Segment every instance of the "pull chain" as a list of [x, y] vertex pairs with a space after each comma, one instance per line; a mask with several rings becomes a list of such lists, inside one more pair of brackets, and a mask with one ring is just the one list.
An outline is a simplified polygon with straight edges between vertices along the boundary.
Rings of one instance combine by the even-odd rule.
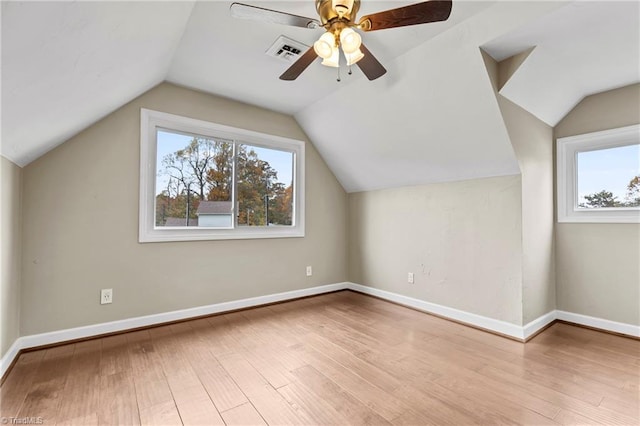
[[341, 81], [340, 72], [340, 66], [338, 66], [337, 69], [337, 82], [340, 82]]
[[349, 65], [348, 70], [348, 75], [352, 75], [352, 70], [351, 65]]

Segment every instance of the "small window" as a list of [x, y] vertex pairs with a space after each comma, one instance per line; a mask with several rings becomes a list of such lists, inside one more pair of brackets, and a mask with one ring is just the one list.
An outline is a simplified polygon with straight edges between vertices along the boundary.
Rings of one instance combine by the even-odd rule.
[[158, 112], [143, 109], [141, 116], [141, 159], [140, 242], [221, 239], [298, 237], [304, 236], [304, 146], [303, 142]]
[[558, 139], [557, 152], [557, 166], [558, 222], [608, 222], [635, 223], [640, 222], [640, 125]]

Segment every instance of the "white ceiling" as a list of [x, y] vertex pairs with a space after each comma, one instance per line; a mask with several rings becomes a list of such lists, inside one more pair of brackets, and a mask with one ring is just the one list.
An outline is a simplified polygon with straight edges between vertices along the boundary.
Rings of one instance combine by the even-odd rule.
[[[503, 94], [551, 125], [586, 95], [640, 80], [630, 63], [638, 58], [638, 3], [589, 2], [566, 6], [566, 2], [487, 2], [454, 0], [452, 16], [447, 22], [363, 34], [363, 41], [388, 70], [388, 74], [370, 83], [358, 69], [337, 84], [334, 70], [314, 62], [295, 82], [283, 82], [277, 78], [290, 64], [263, 54], [280, 34], [311, 46], [320, 31], [233, 19], [228, 14], [229, 1], [185, 2], [2, 2], [2, 155], [23, 166], [163, 80], [294, 115], [345, 188], [351, 191], [518, 173], [518, 167], [478, 48], [482, 47], [499, 59], [537, 45], [532, 54], [502, 89]], [[248, 3], [311, 17], [315, 16], [313, 0], [283, 2], [243, 0]], [[363, 0], [360, 15], [416, 2]]]
[[2, 139], [1, 154], [19, 165], [25, 165], [165, 79], [177, 46], [189, 18], [192, 6], [189, 2], [27, 2], [2, 1]]
[[[366, 79], [355, 66], [353, 75], [347, 77], [343, 71], [341, 83], [336, 82], [337, 71], [333, 68], [318, 66], [319, 62], [308, 68], [294, 83], [277, 79], [291, 64], [280, 59], [266, 56], [265, 52], [281, 34], [309, 46], [323, 33], [321, 29], [314, 30], [232, 18], [229, 13], [230, 1], [197, 2], [168, 74], [167, 81], [221, 95], [292, 115], [314, 102], [356, 81]], [[385, 66], [398, 56], [421, 44], [486, 7], [490, 3], [467, 1], [456, 4], [456, 13], [446, 22], [368, 33], [362, 41]], [[241, 0], [247, 3], [287, 12], [301, 16], [317, 17], [314, 0], [292, 1], [269, 1]], [[358, 16], [409, 4], [416, 1], [392, 1], [364, 0]]]
[[523, 51], [532, 46], [536, 46], [525, 62], [501, 89], [499, 93], [532, 113], [547, 124], [554, 126], [578, 103], [587, 95], [625, 86], [640, 81], [640, 2], [634, 1], [613, 2], [576, 2], [552, 12], [496, 39], [482, 47], [498, 61]]

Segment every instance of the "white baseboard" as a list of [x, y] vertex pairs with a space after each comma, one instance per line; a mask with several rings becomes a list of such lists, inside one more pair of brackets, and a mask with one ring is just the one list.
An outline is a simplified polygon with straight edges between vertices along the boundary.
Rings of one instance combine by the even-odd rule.
[[617, 322], [613, 321], [585, 315], [558, 310], [556, 312], [556, 319], [595, 328], [636, 337], [640, 337], [640, 326]]
[[523, 337], [525, 340], [532, 336], [544, 328], [551, 323], [556, 320], [556, 312], [558, 311], [553, 310], [543, 315], [523, 326]]
[[221, 303], [145, 316], [33, 335], [19, 337], [0, 360], [0, 376], [2, 378], [20, 350], [132, 329], [240, 309], [347, 289], [377, 297], [483, 329], [512, 337], [524, 341], [556, 319], [640, 338], [640, 326], [628, 324], [557, 310], [552, 311], [522, 326], [471, 313], [375, 288], [349, 282], [338, 283]]
[[20, 345], [21, 338], [17, 338], [14, 342], [4, 355], [2, 357], [0, 361], [0, 378], [4, 377], [5, 373], [16, 357], [22, 348]]
[[405, 296], [395, 293], [353, 283], [348, 283], [348, 289], [375, 296], [423, 311], [464, 323], [521, 340], [525, 340], [538, 332], [557, 319], [594, 328], [635, 337], [640, 337], [640, 326], [617, 322], [599, 318], [557, 310], [550, 311], [525, 325], [521, 326], [444, 306]]
[[225, 312], [304, 297], [316, 295], [341, 290], [348, 288], [349, 283], [343, 282], [262, 296], [174, 311], [79, 327], [57, 331], [19, 337], [2, 358], [0, 362], [0, 377], [3, 376], [20, 350], [116, 332], [191, 318]]
[[523, 327], [510, 323], [475, 314], [449, 307], [433, 303], [387, 291], [358, 284], [353, 283], [349, 283], [349, 289], [371, 295], [420, 310], [429, 313], [448, 318], [477, 327], [520, 339], [524, 338], [523, 331]]

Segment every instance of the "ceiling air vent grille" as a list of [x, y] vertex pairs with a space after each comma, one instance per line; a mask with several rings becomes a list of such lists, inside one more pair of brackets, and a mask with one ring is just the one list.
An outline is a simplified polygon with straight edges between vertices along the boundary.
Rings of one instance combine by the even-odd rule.
[[281, 35], [272, 45], [266, 52], [267, 55], [277, 58], [290, 63], [295, 62], [299, 57], [301, 55], [309, 49], [309, 46]]

